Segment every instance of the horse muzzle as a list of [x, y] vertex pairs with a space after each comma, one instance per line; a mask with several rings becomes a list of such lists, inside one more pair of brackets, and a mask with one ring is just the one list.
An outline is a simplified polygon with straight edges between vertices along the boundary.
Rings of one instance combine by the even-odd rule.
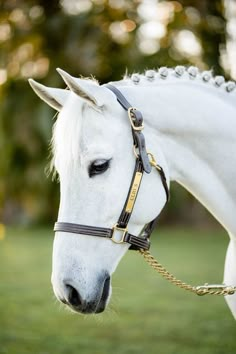
[[63, 287], [61, 290], [59, 295], [55, 292], [57, 299], [61, 302], [69, 306], [73, 311], [84, 314], [91, 314], [95, 313], [96, 314], [100, 313], [104, 311], [109, 300], [110, 294], [111, 292], [110, 277], [106, 272], [105, 276], [101, 277], [97, 282], [92, 292], [89, 296], [81, 296], [82, 292], [78, 288], [72, 281], [63, 281]]

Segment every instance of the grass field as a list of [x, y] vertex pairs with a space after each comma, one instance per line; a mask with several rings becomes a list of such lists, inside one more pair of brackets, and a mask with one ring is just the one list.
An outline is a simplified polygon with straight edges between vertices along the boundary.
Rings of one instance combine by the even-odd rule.
[[[57, 303], [54, 299], [50, 283], [52, 240], [53, 235], [50, 230], [44, 229], [31, 230], [9, 229], [4, 240], [0, 241], [0, 354], [7, 354], [125, 354], [140, 353], [177, 354], [236, 354], [236, 325], [222, 297], [200, 297], [176, 288], [164, 280], [146, 265], [141, 257], [135, 252], [129, 252], [122, 261], [113, 278], [113, 299], [108, 311], [101, 315], [85, 317], [73, 314]], [[175, 229], [162, 229], [153, 236], [152, 251], [165, 266], [184, 280], [197, 284], [208, 282], [220, 282], [222, 278], [224, 258], [228, 240], [224, 231], [198, 231]]]

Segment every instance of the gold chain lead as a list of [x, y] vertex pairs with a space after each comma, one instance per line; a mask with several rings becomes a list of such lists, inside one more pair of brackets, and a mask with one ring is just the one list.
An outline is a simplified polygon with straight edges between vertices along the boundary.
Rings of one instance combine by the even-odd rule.
[[188, 291], [190, 291], [200, 296], [208, 294], [211, 295], [233, 295], [236, 291], [236, 287], [223, 285], [210, 285], [206, 284], [202, 286], [196, 286], [196, 287], [188, 284], [178, 279], [172, 274], [168, 271], [151, 255], [149, 251], [139, 250], [139, 252], [144, 258], [147, 263], [167, 280], [173, 284], [179, 287]]

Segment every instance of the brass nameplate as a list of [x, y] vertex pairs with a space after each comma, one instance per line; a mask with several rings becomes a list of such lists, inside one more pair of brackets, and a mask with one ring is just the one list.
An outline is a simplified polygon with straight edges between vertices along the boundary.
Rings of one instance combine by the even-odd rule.
[[129, 197], [125, 211], [129, 213], [131, 213], [134, 205], [135, 201], [139, 188], [141, 182], [142, 174], [141, 172], [136, 172], [134, 180], [132, 184], [131, 190], [129, 196]]

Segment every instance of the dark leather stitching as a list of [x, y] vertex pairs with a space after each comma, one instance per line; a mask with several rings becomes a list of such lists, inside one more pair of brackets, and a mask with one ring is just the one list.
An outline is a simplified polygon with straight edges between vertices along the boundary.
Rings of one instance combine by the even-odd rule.
[[[97, 227], [93, 227], [93, 226], [61, 222], [56, 222], [54, 226], [54, 231], [57, 232], [65, 232], [85, 235], [90, 236], [111, 238], [112, 236], [113, 230], [109, 228]], [[138, 247], [143, 249], [148, 250], [150, 246], [150, 244], [149, 240], [138, 237], [128, 233], [125, 234], [124, 241], [126, 242], [137, 248]]]

